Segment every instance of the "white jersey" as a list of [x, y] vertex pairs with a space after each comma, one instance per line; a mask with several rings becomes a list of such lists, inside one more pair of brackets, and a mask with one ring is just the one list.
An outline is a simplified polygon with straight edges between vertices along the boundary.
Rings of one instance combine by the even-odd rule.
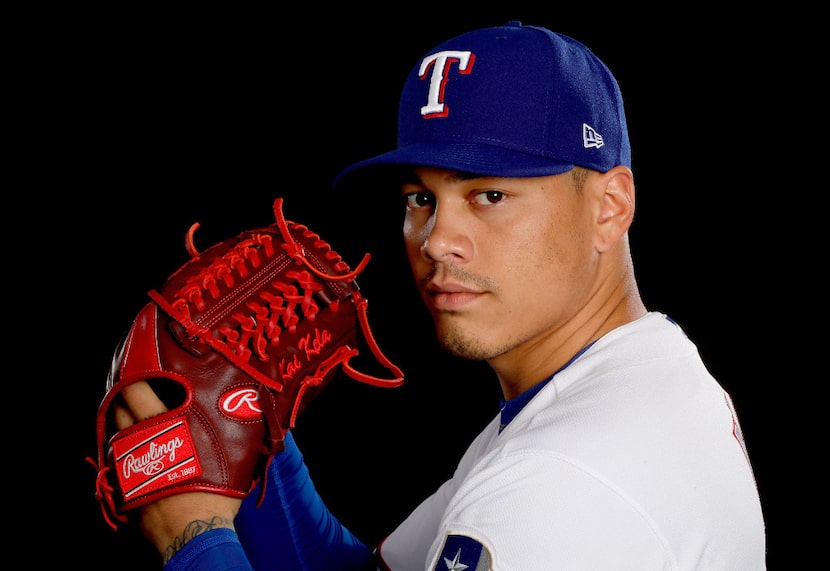
[[703, 570], [765, 570], [765, 528], [755, 481], [730, 398], [703, 365], [697, 350], [677, 325], [661, 314], [653, 312], [604, 336], [563, 370], [557, 372], [499, 435], [500, 418], [494, 418], [470, 445], [452, 477], [412, 512], [378, 549], [385, 564], [394, 571], [440, 571]]

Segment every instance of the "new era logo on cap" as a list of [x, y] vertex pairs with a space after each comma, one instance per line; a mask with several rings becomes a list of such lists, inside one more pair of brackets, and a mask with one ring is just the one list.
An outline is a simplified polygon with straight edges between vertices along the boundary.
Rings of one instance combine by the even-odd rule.
[[582, 128], [583, 144], [586, 149], [591, 147], [596, 148], [602, 147], [604, 144], [603, 138], [594, 128], [587, 124], [583, 123]]
[[566, 172], [578, 165], [604, 172], [618, 165], [630, 166], [630, 149], [622, 98], [616, 80], [606, 66], [587, 47], [573, 39], [543, 28], [512, 22], [502, 26], [477, 30], [453, 38], [435, 47], [413, 67], [404, 85], [398, 109], [398, 144], [396, 149], [347, 167], [335, 178], [335, 186], [350, 172], [378, 165], [421, 165], [491, 176], [520, 177], [544, 176]]

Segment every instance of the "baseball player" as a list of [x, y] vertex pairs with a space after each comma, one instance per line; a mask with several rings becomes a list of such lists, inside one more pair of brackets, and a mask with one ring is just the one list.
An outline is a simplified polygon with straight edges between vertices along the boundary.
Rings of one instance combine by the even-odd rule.
[[[436, 336], [450, 354], [488, 362], [503, 393], [502, 409], [471, 443], [449, 478], [377, 546], [366, 545], [339, 522], [316, 491], [291, 432], [268, 468], [265, 499], [257, 506], [257, 492], [244, 499], [209, 493], [180, 493], [141, 507], [141, 527], [162, 555], [166, 571], [214, 569], [454, 571], [469, 570], [765, 570], [765, 526], [753, 472], [732, 400], [708, 371], [692, 342], [669, 316], [647, 309], [639, 294], [627, 236], [635, 212], [635, 187], [624, 107], [618, 84], [606, 65], [581, 43], [543, 28], [511, 22], [501, 26], [470, 31], [436, 46], [415, 63], [400, 97], [397, 148], [348, 167], [335, 179], [335, 189], [375, 187], [371, 192], [399, 192], [406, 209], [401, 230], [415, 283], [434, 321]], [[118, 423], [123, 427], [166, 409], [147, 384], [137, 383], [126, 392]]]

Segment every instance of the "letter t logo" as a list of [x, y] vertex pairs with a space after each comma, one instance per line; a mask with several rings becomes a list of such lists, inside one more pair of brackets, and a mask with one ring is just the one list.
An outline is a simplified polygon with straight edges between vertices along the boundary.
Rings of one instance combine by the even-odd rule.
[[432, 71], [429, 77], [428, 103], [419, 110], [424, 118], [443, 117], [448, 115], [449, 109], [444, 103], [444, 91], [451, 62], [458, 62], [458, 72], [464, 74], [470, 74], [476, 56], [469, 51], [443, 51], [426, 57], [422, 62], [419, 71], [419, 78], [424, 79], [431, 66]]

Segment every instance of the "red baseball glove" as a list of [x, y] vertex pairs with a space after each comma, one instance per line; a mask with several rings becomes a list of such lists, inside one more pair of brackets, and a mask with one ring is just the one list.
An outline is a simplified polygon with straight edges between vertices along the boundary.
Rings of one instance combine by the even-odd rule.
[[[98, 460], [87, 458], [97, 470], [96, 495], [106, 521], [115, 529], [128, 520], [128, 511], [160, 498], [181, 492], [206, 491], [244, 499], [264, 476], [271, 458], [283, 449], [283, 439], [300, 414], [340, 369], [355, 380], [384, 388], [402, 385], [403, 373], [383, 355], [373, 337], [367, 321], [367, 303], [354, 280], [369, 260], [368, 253], [354, 271], [313, 230], [283, 218], [281, 198], [274, 200], [275, 224], [247, 231], [199, 253], [193, 245], [196, 222], [186, 235], [186, 247], [192, 258], [168, 278], [160, 291], [149, 291], [150, 301], [141, 309], [114, 355], [103, 399], [97, 413]], [[114, 409], [123, 388], [138, 381], [148, 381], [170, 410], [119, 431], [114, 425]], [[359, 343], [368, 347], [375, 359], [391, 375], [382, 377], [358, 371], [350, 363], [359, 352]]]

